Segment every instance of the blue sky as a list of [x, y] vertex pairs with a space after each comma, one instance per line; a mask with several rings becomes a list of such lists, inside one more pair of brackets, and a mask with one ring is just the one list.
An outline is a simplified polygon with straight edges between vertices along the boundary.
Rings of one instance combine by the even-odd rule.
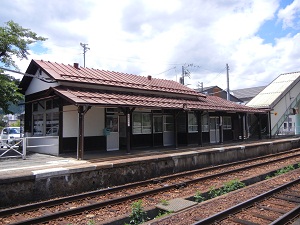
[[226, 63], [230, 69], [230, 90], [267, 85], [281, 73], [300, 71], [300, 57], [300, 24], [299, 20], [300, 0], [216, 0], [212, 1], [202, 0], [79, 0], [53, 0], [49, 1], [39, 0], [1, 0], [0, 17], [1, 27], [7, 20], [12, 20], [42, 36], [47, 37], [47, 41], [30, 46], [31, 54], [28, 60], [16, 61], [22, 72], [26, 70], [31, 59], [40, 59], [72, 65], [76, 61], [83, 67], [83, 49], [79, 43], [87, 43], [90, 49], [86, 54], [86, 67], [123, 72], [146, 76], [151, 74], [153, 77], [166, 79], [179, 80], [183, 65], [191, 72], [190, 77], [185, 79], [186, 84], [195, 89], [201, 81], [205, 87], [217, 85], [222, 88], [226, 89]]
[[264, 39], [264, 43], [270, 43], [274, 45], [276, 39], [284, 37], [288, 35], [295, 35], [298, 31], [290, 27], [283, 28], [283, 23], [278, 17], [277, 13], [278, 13], [280, 9], [283, 9], [293, 3], [293, 0], [281, 0], [280, 3], [280, 7], [278, 7], [273, 19], [269, 20], [262, 24], [258, 32], [258, 36]]

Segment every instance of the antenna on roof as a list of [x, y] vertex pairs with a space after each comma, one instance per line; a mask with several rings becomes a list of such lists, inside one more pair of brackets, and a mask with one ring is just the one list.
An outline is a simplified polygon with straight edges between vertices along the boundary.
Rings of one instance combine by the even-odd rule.
[[84, 68], [85, 66], [85, 54], [89, 49], [90, 51], [90, 48], [86, 46], [89, 44], [80, 43], [80, 44], [83, 48], [84, 62]]

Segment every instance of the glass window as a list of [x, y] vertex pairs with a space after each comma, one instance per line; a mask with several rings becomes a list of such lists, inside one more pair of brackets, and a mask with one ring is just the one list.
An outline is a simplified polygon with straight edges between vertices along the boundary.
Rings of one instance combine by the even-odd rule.
[[165, 115], [164, 130], [166, 132], [170, 132], [174, 130], [174, 121], [173, 116], [169, 115]]
[[152, 129], [151, 120], [151, 114], [149, 113], [133, 113], [133, 134], [150, 134]]
[[226, 130], [232, 129], [231, 118], [232, 117], [223, 117], [223, 129], [225, 130], [228, 129]]
[[161, 115], [157, 115], [153, 117], [153, 123], [154, 129], [154, 133], [162, 133], [163, 129], [163, 121], [162, 123], [163, 117]]
[[188, 113], [188, 131], [189, 133], [198, 132], [198, 124], [196, 115], [192, 112]]
[[[33, 118], [32, 116], [33, 122], [33, 136], [56, 136], [58, 135], [59, 127], [59, 118], [58, 105], [54, 104], [53, 104], [55, 100], [49, 100], [45, 101], [40, 101], [36, 103], [33, 103]], [[56, 106], [55, 108], [53, 107]]]
[[44, 126], [43, 114], [34, 114], [33, 117], [33, 136], [43, 136]]
[[142, 116], [142, 133], [145, 134], [151, 134], [151, 116], [152, 115], [143, 113]]
[[208, 121], [209, 123], [208, 117], [208, 113], [204, 113], [201, 118], [202, 120], [202, 132], [208, 132], [209, 130], [209, 126]]
[[133, 113], [133, 134], [141, 134], [142, 132], [142, 114], [140, 113]]
[[46, 136], [56, 136], [58, 135], [59, 125], [59, 114], [58, 112], [54, 112], [52, 113], [47, 113], [46, 116]]

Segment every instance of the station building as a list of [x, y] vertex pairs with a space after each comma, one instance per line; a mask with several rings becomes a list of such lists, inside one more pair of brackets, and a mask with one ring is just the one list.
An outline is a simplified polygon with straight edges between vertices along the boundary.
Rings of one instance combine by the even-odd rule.
[[[161, 147], [200, 146], [207, 144], [215, 144], [243, 139], [247, 137], [254, 137], [261, 138], [261, 130], [262, 126], [268, 127], [268, 114], [266, 110], [249, 107], [225, 100], [216, 96], [206, 96], [175, 81], [155, 78], [151, 76], [142, 76], [81, 67], [76, 63], [70, 65], [40, 60], [31, 60], [26, 73], [33, 76], [24, 76], [19, 86], [25, 97], [25, 107], [24, 130], [27, 137], [37, 137], [34, 143], [41, 142], [41, 147], [49, 138], [57, 137], [58, 143], [56, 148], [35, 148], [31, 150], [56, 155], [71, 152], [77, 152], [77, 158], [82, 160], [85, 151], [114, 151], [125, 149], [128, 154], [131, 149], [140, 149]], [[257, 118], [252, 125], [248, 123], [246, 117], [250, 114]], [[256, 128], [249, 133], [249, 126]]]

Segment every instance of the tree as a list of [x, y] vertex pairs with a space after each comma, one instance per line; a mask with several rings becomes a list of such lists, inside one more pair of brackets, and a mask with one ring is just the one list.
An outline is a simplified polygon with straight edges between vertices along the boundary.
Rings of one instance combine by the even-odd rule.
[[[25, 59], [29, 59], [26, 57], [30, 54], [28, 53], [29, 47], [27, 46], [38, 41], [44, 41], [47, 39], [36, 35], [37, 34], [29, 29], [25, 29], [16, 23], [12, 21], [8, 21], [4, 27], [0, 27], [0, 62], [6, 67], [12, 67], [18, 70], [18, 67], [12, 57], [15, 56], [20, 60]], [[16, 104], [23, 99], [23, 95], [18, 92], [18, 85], [20, 81], [11, 76], [8, 76], [4, 74], [3, 70], [0, 70], [0, 107], [6, 115], [10, 113], [9, 106], [11, 103]]]

